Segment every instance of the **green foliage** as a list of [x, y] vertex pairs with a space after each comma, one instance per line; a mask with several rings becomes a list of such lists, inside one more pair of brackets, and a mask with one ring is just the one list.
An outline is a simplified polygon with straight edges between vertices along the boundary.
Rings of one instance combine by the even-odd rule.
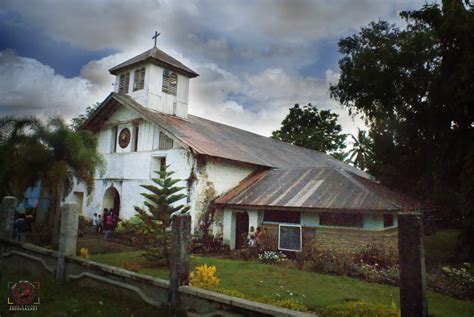
[[358, 129], [357, 137], [351, 134], [352, 142], [352, 149], [348, 151], [349, 155], [349, 161], [355, 166], [362, 170], [366, 170], [367, 162], [372, 156], [371, 150], [372, 144], [370, 137], [368, 137], [367, 132], [362, 130]]
[[234, 289], [210, 288], [210, 290], [218, 292], [226, 295], [245, 299], [258, 302], [277, 306], [293, 310], [305, 312], [309, 311], [308, 307], [297, 300], [292, 298], [274, 298], [265, 296], [261, 297], [256, 297], [250, 296], [239, 291]]
[[86, 120], [88, 120], [97, 109], [100, 105], [99, 101], [96, 104], [89, 106], [85, 109], [85, 113], [78, 116], [72, 119], [71, 120], [71, 128], [75, 130], [79, 130]]
[[138, 215], [134, 215], [134, 216], [127, 220], [120, 220], [117, 225], [115, 231], [115, 232], [119, 234], [123, 234], [127, 235], [128, 234], [132, 234], [132, 235], [136, 233], [144, 223]]
[[0, 120], [0, 151], [2, 155], [0, 161], [0, 194], [11, 194], [21, 198], [22, 193], [37, 180], [41, 181], [40, 201], [47, 191], [52, 199], [52, 210], [50, 214], [49, 225], [52, 229], [52, 240], [57, 240], [59, 229], [59, 208], [60, 200], [70, 192], [75, 181], [85, 184], [89, 194], [93, 189], [96, 170], [103, 171], [104, 167], [104, 159], [97, 151], [97, 138], [91, 131], [74, 131], [59, 117], [49, 119], [46, 124], [35, 118], [15, 118], [7, 117]]
[[474, 48], [474, 10], [464, 7], [461, 0], [445, 0], [442, 5], [425, 5], [419, 10], [401, 13], [401, 17], [406, 21], [405, 27], [401, 29], [384, 21], [373, 22], [356, 34], [339, 41], [339, 48], [344, 57], [339, 62], [341, 75], [337, 84], [331, 86], [331, 95], [348, 108], [350, 112], [362, 115], [370, 128], [369, 135], [373, 142], [370, 162], [366, 162], [369, 172], [383, 183], [395, 189], [435, 202], [442, 217], [448, 222], [461, 222], [466, 229], [464, 244], [471, 247], [471, 256], [474, 256], [474, 184], [474, 148], [472, 141], [474, 137]]
[[351, 301], [346, 303], [337, 305], [331, 305], [318, 310], [318, 316], [327, 317], [370, 317], [374, 316], [383, 317], [399, 317], [401, 312], [395, 307], [391, 307], [383, 305], [370, 303], [359, 301]]
[[295, 145], [330, 154], [339, 152], [345, 148], [345, 143], [346, 135], [341, 133], [342, 127], [337, 123], [338, 115], [327, 110], [320, 111], [314, 106], [310, 104], [302, 108], [297, 104], [290, 109], [289, 115], [282, 121], [282, 127], [272, 133], [272, 138], [277, 139]]
[[182, 180], [172, 178], [174, 171], [168, 171], [168, 165], [158, 172], [161, 178], [152, 178], [153, 185], [140, 185], [150, 192], [140, 194], [146, 198], [144, 204], [146, 208], [135, 206], [138, 216], [144, 223], [136, 233], [146, 240], [146, 248], [145, 257], [152, 261], [165, 261], [169, 267], [169, 259], [170, 229], [172, 218], [172, 214], [183, 214], [189, 211], [189, 206], [177, 204], [178, 201], [187, 197], [185, 194], [179, 192], [186, 188], [175, 185]]
[[474, 299], [474, 278], [469, 271], [471, 267], [470, 263], [465, 263], [458, 268], [447, 266], [441, 266], [430, 271], [427, 277], [427, 283], [430, 288], [442, 293], [461, 299]]

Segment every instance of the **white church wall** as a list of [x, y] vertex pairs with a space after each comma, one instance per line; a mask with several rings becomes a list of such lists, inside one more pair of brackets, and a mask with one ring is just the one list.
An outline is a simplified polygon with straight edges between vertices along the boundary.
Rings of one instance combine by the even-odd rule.
[[229, 161], [221, 160], [209, 159], [206, 165], [206, 169], [208, 180], [213, 183], [217, 194], [218, 195], [225, 193], [233, 188], [238, 185], [240, 181], [255, 171], [255, 167], [249, 165], [245, 165], [236, 163]]
[[[196, 179], [193, 185], [193, 196], [191, 202], [191, 209], [194, 213], [193, 220], [193, 227], [195, 230], [198, 228], [199, 222], [204, 212], [206, 212], [209, 205], [213, 199], [227, 192], [239, 184], [239, 182], [252, 173], [255, 169], [255, 167], [225, 160], [215, 159], [207, 157], [203, 159], [203, 163], [198, 164], [195, 173]], [[212, 227], [212, 233], [217, 236], [223, 235], [223, 217], [222, 212], [217, 211], [214, 215], [214, 223]]]

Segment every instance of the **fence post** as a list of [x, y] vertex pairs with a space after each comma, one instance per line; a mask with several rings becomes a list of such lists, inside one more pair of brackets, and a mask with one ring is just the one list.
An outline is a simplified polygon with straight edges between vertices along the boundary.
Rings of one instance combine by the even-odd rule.
[[400, 274], [400, 295], [401, 317], [426, 317], [428, 314], [426, 296], [426, 274], [424, 256], [422, 215], [418, 213], [398, 213], [398, 240], [399, 252]]
[[17, 198], [12, 196], [3, 196], [0, 212], [0, 234], [2, 237], [11, 238], [13, 237], [15, 213], [17, 204]]
[[179, 306], [179, 286], [189, 284], [189, 257], [191, 234], [191, 217], [188, 213], [183, 215], [177, 215], [172, 217], [172, 223], [170, 253], [170, 285], [169, 298], [171, 311], [176, 311]]
[[69, 203], [63, 203], [61, 207], [61, 217], [60, 232], [59, 241], [58, 258], [56, 270], [56, 278], [60, 280], [65, 280], [65, 256], [72, 256], [76, 255], [77, 244], [78, 228], [78, 207], [77, 203], [67, 202]]

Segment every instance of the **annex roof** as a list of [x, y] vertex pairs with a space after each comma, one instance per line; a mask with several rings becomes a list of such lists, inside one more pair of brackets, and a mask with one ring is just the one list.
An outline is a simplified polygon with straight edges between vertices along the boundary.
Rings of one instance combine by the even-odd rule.
[[363, 177], [369, 178], [367, 174], [326, 154], [312, 150], [296, 146], [233, 127], [202, 118], [197, 116], [189, 115], [187, 119], [161, 113], [147, 109], [127, 95], [115, 93], [111, 93], [107, 98], [84, 124], [81, 128], [97, 131], [112, 113], [121, 105], [137, 111], [146, 119], [158, 125], [194, 151], [199, 154], [267, 167], [280, 168], [299, 168], [332, 167], [350, 171]]
[[374, 212], [396, 212], [406, 210], [412, 210], [417, 206], [417, 202], [408, 197], [392, 191], [385, 187], [375, 182], [339, 168], [331, 168], [324, 167], [320, 168], [284, 169], [271, 169], [255, 173], [246, 178], [235, 188], [215, 201], [215, 205], [232, 208], [258, 209], [303, 210], [347, 211]]
[[150, 62], [166, 68], [170, 69], [187, 76], [193, 78], [199, 76], [197, 73], [177, 60], [161, 50], [154, 46], [153, 48], [130, 59], [108, 70], [112, 75], [116, 75], [122, 70], [136, 66], [137, 64], [141, 64], [146, 62]]

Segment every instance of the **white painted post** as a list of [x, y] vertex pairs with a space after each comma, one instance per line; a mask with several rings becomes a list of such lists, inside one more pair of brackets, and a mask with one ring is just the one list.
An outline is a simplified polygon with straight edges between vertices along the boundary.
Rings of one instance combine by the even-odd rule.
[[65, 280], [65, 256], [72, 256], [76, 255], [77, 244], [78, 226], [78, 204], [71, 202], [67, 202], [62, 205], [61, 210], [61, 221], [59, 243], [58, 255], [58, 259], [56, 271], [56, 278], [60, 280]]
[[12, 196], [6, 196], [2, 198], [2, 203], [0, 211], [0, 234], [2, 237], [11, 238], [13, 237], [13, 231], [15, 214], [17, 203], [17, 198]]
[[236, 221], [236, 217], [234, 212], [228, 209], [224, 210], [223, 221], [223, 240], [224, 244], [227, 244], [231, 250], [235, 249]]

